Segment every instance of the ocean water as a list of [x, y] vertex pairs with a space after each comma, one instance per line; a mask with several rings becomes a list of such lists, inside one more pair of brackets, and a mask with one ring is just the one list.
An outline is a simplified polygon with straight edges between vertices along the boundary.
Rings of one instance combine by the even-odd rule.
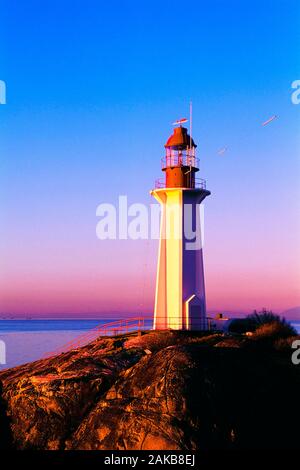
[[[70, 319], [66, 320], [0, 320], [0, 340], [4, 341], [6, 352], [6, 360], [5, 364], [0, 364], [0, 370], [34, 361], [40, 359], [47, 353], [57, 349], [81, 334], [87, 332], [93, 328], [114, 320], [83, 320], [77, 319], [75, 320]], [[300, 334], [300, 322], [291, 322], [292, 324]], [[150, 321], [148, 327], [152, 326]]]
[[6, 352], [6, 364], [0, 364], [0, 370], [40, 359], [47, 353], [56, 350], [83, 333], [87, 332], [96, 326], [105, 324], [112, 320], [92, 320], [69, 319], [65, 320], [0, 320], [0, 340], [4, 341]]

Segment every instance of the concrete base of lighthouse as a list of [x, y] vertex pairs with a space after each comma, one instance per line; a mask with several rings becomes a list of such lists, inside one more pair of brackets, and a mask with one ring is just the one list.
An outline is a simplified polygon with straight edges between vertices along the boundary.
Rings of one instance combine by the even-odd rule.
[[203, 261], [200, 204], [210, 192], [204, 189], [168, 188], [152, 190], [151, 194], [161, 203], [161, 226], [159, 250], [157, 273], [154, 324], [154, 329], [199, 330], [207, 329], [205, 293]]

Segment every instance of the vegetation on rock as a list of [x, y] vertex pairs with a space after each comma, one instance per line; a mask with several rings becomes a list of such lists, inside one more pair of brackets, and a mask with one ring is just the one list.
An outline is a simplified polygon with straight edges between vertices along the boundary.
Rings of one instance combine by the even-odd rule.
[[[248, 332], [255, 332], [257, 329], [262, 328], [262, 331], [265, 325], [274, 324], [278, 325], [273, 327], [281, 330], [281, 336], [285, 337], [290, 336], [297, 335], [296, 330], [284, 319], [270, 311], [264, 309], [258, 313], [256, 310], [245, 318], [241, 319], [235, 319], [231, 321], [228, 330], [232, 333], [238, 333], [240, 334]], [[268, 332], [268, 329], [264, 330]]]

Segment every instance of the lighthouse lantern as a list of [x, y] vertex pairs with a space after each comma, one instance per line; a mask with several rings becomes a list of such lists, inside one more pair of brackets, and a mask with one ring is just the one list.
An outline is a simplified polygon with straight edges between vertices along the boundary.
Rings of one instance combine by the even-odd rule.
[[186, 127], [179, 126], [174, 128], [174, 133], [169, 138], [166, 144], [165, 143], [166, 154], [162, 161], [162, 170], [165, 171], [166, 187], [170, 187], [195, 188], [195, 173], [199, 171], [198, 164], [198, 160], [195, 156], [195, 152], [196, 146], [192, 138], [188, 135]]

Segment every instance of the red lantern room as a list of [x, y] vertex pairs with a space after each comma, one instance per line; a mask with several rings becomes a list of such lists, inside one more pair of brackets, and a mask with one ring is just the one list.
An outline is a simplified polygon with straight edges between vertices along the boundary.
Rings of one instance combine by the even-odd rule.
[[165, 145], [166, 151], [166, 155], [162, 160], [162, 169], [165, 173], [166, 177], [165, 186], [167, 188], [195, 188], [195, 173], [199, 171], [198, 160], [195, 156], [195, 150], [197, 146], [188, 133], [186, 128], [181, 126], [174, 128], [174, 133], [169, 138]]

